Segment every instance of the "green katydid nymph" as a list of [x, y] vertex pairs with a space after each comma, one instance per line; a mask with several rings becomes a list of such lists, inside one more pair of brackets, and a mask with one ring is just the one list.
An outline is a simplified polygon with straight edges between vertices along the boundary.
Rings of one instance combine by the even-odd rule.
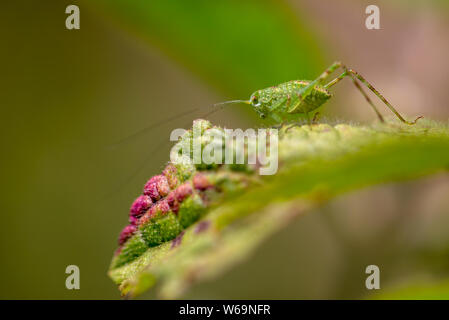
[[[349, 77], [371, 106], [381, 122], [384, 122], [384, 118], [358, 82], [359, 81], [373, 92], [402, 122], [410, 125], [415, 124], [418, 119], [423, 118], [421, 116], [412, 121], [405, 120], [389, 102], [368, 82], [357, 72], [348, 68], [340, 62], [335, 62], [316, 79], [312, 81], [304, 80], [294, 80], [254, 92], [251, 96], [249, 100], [234, 100], [215, 104], [220, 105], [232, 103], [245, 103], [251, 105], [261, 118], [269, 117], [277, 123], [283, 123], [297, 120], [299, 114], [304, 114], [310, 123], [309, 113], [315, 110], [321, 106], [333, 96], [328, 90], [344, 78]], [[339, 76], [325, 84], [331, 73], [340, 68], [344, 71]]]

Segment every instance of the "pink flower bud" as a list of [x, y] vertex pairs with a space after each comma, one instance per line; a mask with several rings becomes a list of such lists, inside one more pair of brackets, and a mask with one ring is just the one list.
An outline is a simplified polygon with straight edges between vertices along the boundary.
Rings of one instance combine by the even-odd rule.
[[193, 184], [195, 189], [203, 191], [209, 188], [212, 188], [213, 186], [205, 175], [201, 173], [197, 173], [193, 178]]
[[171, 191], [165, 199], [173, 212], [176, 214], [179, 210], [179, 204], [176, 199], [176, 191], [174, 190], [172, 191]]
[[167, 214], [170, 210], [170, 207], [167, 201], [168, 200], [164, 200], [166, 199], [160, 201], [156, 204], [157, 210], [157, 211], [163, 214], [163, 215]]
[[139, 218], [132, 216], [130, 216], [129, 219], [130, 224], [133, 225], [137, 225], [139, 220]]
[[165, 197], [170, 192], [170, 188], [166, 177], [163, 175], [158, 176], [160, 177], [157, 182], [157, 188], [158, 192], [161, 197]]
[[145, 213], [150, 207], [152, 203], [151, 199], [150, 197], [146, 195], [142, 195], [137, 198], [133, 203], [130, 209], [129, 213], [130, 217], [138, 217]]
[[165, 176], [168, 182], [170, 189], [175, 189], [179, 183], [178, 179], [176, 175], [177, 171], [176, 167], [172, 164], [168, 164], [165, 168], [163, 172], [164, 176]]
[[163, 215], [167, 214], [170, 210], [170, 207], [167, 201], [164, 199], [165, 200], [161, 200], [155, 204], [140, 218], [139, 223], [141, 225], [146, 223], [160, 214]]
[[120, 246], [124, 244], [134, 233], [136, 231], [136, 227], [132, 225], [129, 225], [125, 227], [120, 234], [119, 239], [119, 244]]
[[178, 187], [175, 191], [175, 197], [176, 201], [181, 202], [189, 195], [192, 194], [193, 190], [191, 184], [188, 182], [186, 182]]
[[152, 200], [155, 201], [159, 200], [161, 196], [160, 195], [158, 191], [157, 185], [158, 179], [159, 181], [159, 176], [155, 176], [151, 178], [150, 178], [144, 187], [144, 195], [150, 196]]

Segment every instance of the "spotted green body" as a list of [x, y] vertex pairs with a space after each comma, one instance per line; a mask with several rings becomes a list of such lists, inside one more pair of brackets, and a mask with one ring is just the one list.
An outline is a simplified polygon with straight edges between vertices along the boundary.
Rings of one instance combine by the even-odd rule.
[[298, 113], [306, 114], [318, 108], [332, 97], [331, 93], [327, 89], [322, 86], [313, 86], [308, 94], [303, 97], [302, 93], [308, 88], [312, 81], [298, 80], [294, 80], [257, 91], [253, 94], [250, 100], [256, 111], [263, 119], [268, 115], [277, 122], [285, 121], [297, 118]]

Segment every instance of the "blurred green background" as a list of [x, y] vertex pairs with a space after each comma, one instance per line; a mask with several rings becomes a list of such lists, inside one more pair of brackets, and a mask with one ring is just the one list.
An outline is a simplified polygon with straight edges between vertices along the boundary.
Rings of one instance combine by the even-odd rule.
[[[449, 115], [448, 100], [449, 11], [446, 1], [358, 1], [354, 0], [218, 1], [150, 1], [99, 0], [95, 1], [11, 1], [0, 4], [1, 66], [2, 155], [1, 160], [1, 231], [0, 298], [49, 299], [119, 299], [119, 292], [106, 273], [121, 228], [126, 224], [129, 207], [147, 179], [161, 170], [168, 159], [169, 133], [173, 128], [187, 127], [213, 103], [231, 99], [245, 99], [255, 90], [289, 80], [314, 78], [336, 59], [363, 73], [405, 115], [420, 115], [446, 121]], [[412, 289], [401, 289], [395, 297], [424, 294], [435, 284], [441, 297], [449, 296], [447, 283], [449, 244], [449, 177], [443, 175], [405, 184], [382, 186], [350, 194], [299, 220], [260, 248], [252, 258], [215, 281], [195, 287], [185, 298], [360, 298], [369, 295], [364, 286], [366, 264], [377, 264], [381, 269], [381, 285], [386, 291], [411, 285]], [[370, 123], [375, 117], [349, 81], [334, 89], [336, 96], [323, 111], [327, 117]], [[214, 123], [235, 127], [265, 126], [248, 107], [235, 105], [209, 116]], [[118, 145], [114, 143], [141, 129], [198, 106], [204, 109], [163, 125]], [[81, 273], [81, 290], [65, 289], [65, 267], [72, 264], [79, 265]], [[377, 3], [381, 13], [381, 30], [365, 29], [365, 7]], [[81, 15], [81, 30], [67, 30], [65, 8], [71, 4], [79, 5]]]

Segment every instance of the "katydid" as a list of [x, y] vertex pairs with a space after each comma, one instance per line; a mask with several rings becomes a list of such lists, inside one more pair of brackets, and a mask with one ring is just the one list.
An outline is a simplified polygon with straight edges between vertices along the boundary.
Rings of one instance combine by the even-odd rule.
[[[357, 72], [348, 68], [340, 62], [335, 62], [316, 79], [312, 81], [304, 80], [294, 80], [254, 92], [251, 96], [249, 100], [234, 100], [215, 104], [220, 105], [232, 103], [245, 103], [251, 105], [261, 118], [271, 117], [276, 123], [283, 123], [297, 119], [299, 114], [305, 114], [310, 123], [309, 113], [323, 105], [333, 95], [327, 90], [346, 77], [350, 77], [356, 88], [360, 91], [372, 108], [381, 122], [385, 122], [383, 117], [369, 97], [357, 81], [359, 81], [368, 88], [404, 123], [411, 125], [416, 123], [422, 116], [417, 117], [414, 121], [406, 121], [389, 102], [363, 77]], [[325, 83], [331, 74], [340, 68], [344, 71], [339, 76], [327, 83]]]

